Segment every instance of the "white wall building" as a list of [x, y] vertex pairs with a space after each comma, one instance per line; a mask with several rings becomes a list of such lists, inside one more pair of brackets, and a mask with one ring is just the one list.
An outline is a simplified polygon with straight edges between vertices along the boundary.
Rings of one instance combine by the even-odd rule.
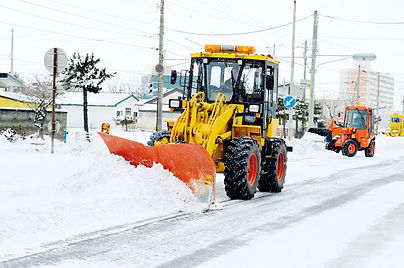
[[287, 83], [287, 84], [278, 85], [278, 96], [284, 98], [289, 95], [290, 95], [297, 99], [303, 99], [304, 96], [306, 100], [309, 98], [310, 94], [310, 89], [305, 89], [298, 84], [295, 83], [289, 90], [290, 84], [291, 83]]
[[354, 69], [345, 69], [340, 71], [340, 82], [339, 99], [347, 100], [352, 105], [356, 104], [357, 96], [358, 94], [360, 105], [362, 105], [376, 108], [379, 98], [379, 107], [391, 109], [393, 107], [394, 85], [394, 77], [387, 73], [376, 72], [371, 69], [370, 62], [360, 61], [356, 61], [356, 65]]
[[[156, 126], [157, 106], [157, 97], [145, 100], [141, 100], [138, 102], [143, 104], [139, 109], [139, 113], [137, 122], [136, 127], [150, 130], [154, 130]], [[169, 112], [169, 106], [168, 108], [169, 99], [176, 99], [183, 96], [183, 90], [179, 89], [172, 89], [163, 94], [163, 104], [162, 102], [163, 110], [162, 108], [163, 115], [163, 129], [166, 129], [166, 125], [164, 122], [164, 120], [175, 120], [179, 117], [180, 113], [178, 112], [172, 112], [174, 113]]]
[[[139, 101], [134, 95], [130, 94], [108, 93], [98, 93], [96, 94], [88, 92], [88, 118], [89, 128], [94, 129], [100, 128], [102, 123], [110, 123], [111, 126], [115, 126], [116, 119], [133, 118], [137, 118], [139, 110]], [[62, 95], [59, 95], [56, 100], [56, 104], [63, 110], [67, 111], [67, 128], [83, 128], [84, 124], [83, 119], [83, 92], [67, 92]]]
[[358, 99], [360, 105], [375, 108], [375, 113], [381, 120], [379, 123], [379, 129], [387, 128], [389, 125], [389, 116], [394, 110], [394, 77], [387, 73], [377, 72], [371, 69], [371, 61], [375, 59], [375, 56], [368, 59], [357, 57], [355, 60], [355, 65], [353, 69], [343, 69], [340, 73], [340, 82], [339, 99], [344, 100], [351, 105], [355, 105]]

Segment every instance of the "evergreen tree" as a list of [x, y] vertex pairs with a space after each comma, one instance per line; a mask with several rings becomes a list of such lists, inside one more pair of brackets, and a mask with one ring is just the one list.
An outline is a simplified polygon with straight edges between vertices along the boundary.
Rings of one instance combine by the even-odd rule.
[[[302, 127], [301, 134], [304, 134], [306, 126], [306, 124], [308, 121], [308, 116], [309, 104], [307, 100], [305, 102], [301, 99], [296, 99], [296, 104], [293, 109], [295, 110], [294, 120], [296, 120], [296, 137], [298, 137], [298, 123], [300, 120]], [[317, 123], [322, 116], [323, 111], [321, 106], [317, 100], [315, 100], [314, 103], [314, 108], [313, 119], [314, 123]]]
[[47, 109], [52, 103], [52, 81], [47, 77], [40, 77], [39, 75], [35, 75], [35, 81], [31, 83], [21, 86], [15, 89], [15, 92], [22, 93], [29, 96], [30, 102], [29, 106], [35, 114], [34, 121], [34, 125], [38, 128], [37, 137], [43, 139], [43, 133], [44, 123], [46, 119], [47, 113]]
[[96, 65], [100, 62], [99, 58], [95, 59], [94, 54], [88, 55], [87, 53], [85, 57], [83, 57], [78, 53], [74, 53], [72, 57], [69, 61], [67, 67], [63, 73], [64, 77], [61, 81], [65, 89], [73, 88], [77, 89], [82, 90], [83, 94], [83, 106], [84, 128], [86, 135], [87, 140], [90, 141], [89, 137], [88, 120], [87, 96], [87, 92], [96, 93], [100, 92], [102, 88], [101, 85], [107, 78], [113, 77], [116, 73], [110, 74], [107, 73], [105, 68], [99, 69]]
[[298, 123], [300, 120], [302, 127], [302, 131], [300, 132], [304, 133], [305, 129], [306, 122], [308, 121], [308, 112], [309, 104], [301, 99], [297, 99], [296, 102], [294, 109], [295, 112], [294, 119], [296, 122], [296, 133], [295, 137], [298, 138], [300, 137], [298, 127], [299, 124]]
[[314, 102], [314, 107], [313, 120], [316, 124], [323, 116], [323, 110], [321, 105], [316, 99]]
[[277, 104], [277, 117], [278, 117], [283, 128], [283, 134], [285, 137], [286, 133], [286, 123], [288, 119], [289, 116], [287, 112], [287, 108], [284, 105], [284, 98], [280, 97], [278, 97]]

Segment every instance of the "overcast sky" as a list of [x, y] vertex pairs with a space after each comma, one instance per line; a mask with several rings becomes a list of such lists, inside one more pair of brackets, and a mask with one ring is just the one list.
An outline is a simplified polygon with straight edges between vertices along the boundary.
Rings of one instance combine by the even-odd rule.
[[[1, 0], [0, 5], [1, 15], [0, 22], [0, 72], [8, 72], [10, 68], [11, 28], [14, 28], [14, 71], [21, 74], [27, 81], [35, 74], [47, 74], [43, 61], [43, 56], [48, 49], [55, 47], [63, 48], [70, 57], [73, 52], [86, 53], [93, 53], [102, 60], [100, 65], [117, 72], [115, 82], [125, 82], [138, 86], [141, 76], [151, 72], [158, 61], [159, 0], [80, 0]], [[204, 43], [254, 45], [259, 53], [273, 53], [273, 48], [275, 43], [275, 57], [291, 57], [292, 25], [252, 34], [238, 34], [253, 31], [262, 30], [289, 23], [293, 17], [293, 1], [253, 0], [248, 1], [232, 0], [165, 0], [165, 65], [180, 70], [188, 67], [187, 61], [190, 53], [202, 51]], [[402, 67], [404, 60], [404, 3], [398, 0], [348, 0], [331, 1], [325, 0], [297, 0], [297, 20], [304, 19], [296, 23], [296, 54], [295, 81], [299, 82], [303, 75], [302, 58], [304, 41], [307, 40], [310, 46], [312, 38], [313, 20], [312, 15], [315, 9], [319, 11], [318, 54], [323, 55], [351, 55], [355, 53], [376, 53], [377, 59], [372, 64], [373, 70], [394, 74], [397, 105], [404, 92], [404, 71]], [[316, 92], [319, 97], [335, 97], [339, 86], [339, 69], [353, 67], [353, 61], [351, 59], [318, 66]], [[290, 58], [280, 58], [280, 82], [290, 80]], [[317, 64], [340, 58], [336, 57], [317, 57]], [[402, 22], [395, 25], [389, 22]]]

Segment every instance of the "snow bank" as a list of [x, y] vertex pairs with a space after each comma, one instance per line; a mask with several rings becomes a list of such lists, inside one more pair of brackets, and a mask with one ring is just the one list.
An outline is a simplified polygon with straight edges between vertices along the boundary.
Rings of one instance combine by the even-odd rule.
[[328, 176], [333, 176], [337, 178], [340, 170], [364, 167], [380, 164], [387, 159], [393, 159], [396, 157], [404, 156], [404, 142], [404, 138], [390, 137], [383, 135], [376, 136], [375, 156], [371, 158], [365, 157], [364, 151], [358, 151], [355, 157], [350, 158], [342, 155], [342, 153], [336, 153], [325, 149], [324, 137], [311, 133], [306, 133], [302, 139], [293, 139], [287, 142], [288, 146], [293, 146], [293, 152], [288, 153], [288, 162], [286, 182], [288, 185], [307, 180]]
[[13, 256], [34, 251], [47, 242], [61, 240], [80, 234], [114, 226], [130, 223], [153, 217], [185, 210], [194, 210], [199, 207], [190, 189], [181, 181], [159, 164], [149, 168], [143, 166], [135, 167], [131, 165], [120, 156], [110, 155], [106, 147], [98, 136], [93, 135], [90, 145], [85, 141], [71, 141], [67, 145], [55, 140], [55, 154], [51, 156], [49, 139], [45, 139], [45, 145], [32, 145], [30, 139], [21, 140], [11, 143], [4, 138], [0, 139], [0, 169], [2, 173], [0, 180], [0, 227], [0, 260]]
[[[55, 154], [50, 155], [50, 141], [48, 136], [44, 141], [32, 139], [17, 139], [13, 144], [0, 134], [0, 261], [12, 257], [37, 251], [50, 245], [48, 243], [70, 238], [85, 233], [144, 220], [152, 217], [165, 215], [181, 211], [199, 211], [203, 208], [195, 199], [188, 187], [159, 165], [148, 168], [131, 166], [121, 157], [110, 155], [105, 145], [97, 134], [93, 134], [91, 143], [82, 140], [80, 135], [76, 135], [75, 130], [69, 130], [67, 145], [55, 140]], [[288, 154], [288, 165], [285, 189], [299, 182], [328, 176], [337, 182], [340, 171], [352, 168], [367, 167], [404, 156], [404, 138], [393, 138], [379, 135], [376, 140], [376, 150], [374, 158], [366, 158], [361, 151], [352, 159], [324, 149], [323, 137], [307, 132], [303, 139], [286, 142], [294, 147], [294, 151]], [[120, 132], [112, 129], [111, 134], [145, 143], [152, 132]], [[223, 184], [223, 176], [218, 175], [218, 183]]]

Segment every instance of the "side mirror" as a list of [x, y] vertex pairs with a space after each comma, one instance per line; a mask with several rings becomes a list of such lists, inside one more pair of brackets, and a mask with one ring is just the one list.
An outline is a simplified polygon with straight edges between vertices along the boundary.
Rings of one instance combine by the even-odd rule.
[[172, 70], [171, 73], [171, 78], [170, 82], [171, 84], [175, 84], [177, 79], [177, 74], [176, 70]]
[[273, 90], [274, 86], [274, 77], [272, 76], [267, 75], [266, 78], [266, 89], [269, 90]]

